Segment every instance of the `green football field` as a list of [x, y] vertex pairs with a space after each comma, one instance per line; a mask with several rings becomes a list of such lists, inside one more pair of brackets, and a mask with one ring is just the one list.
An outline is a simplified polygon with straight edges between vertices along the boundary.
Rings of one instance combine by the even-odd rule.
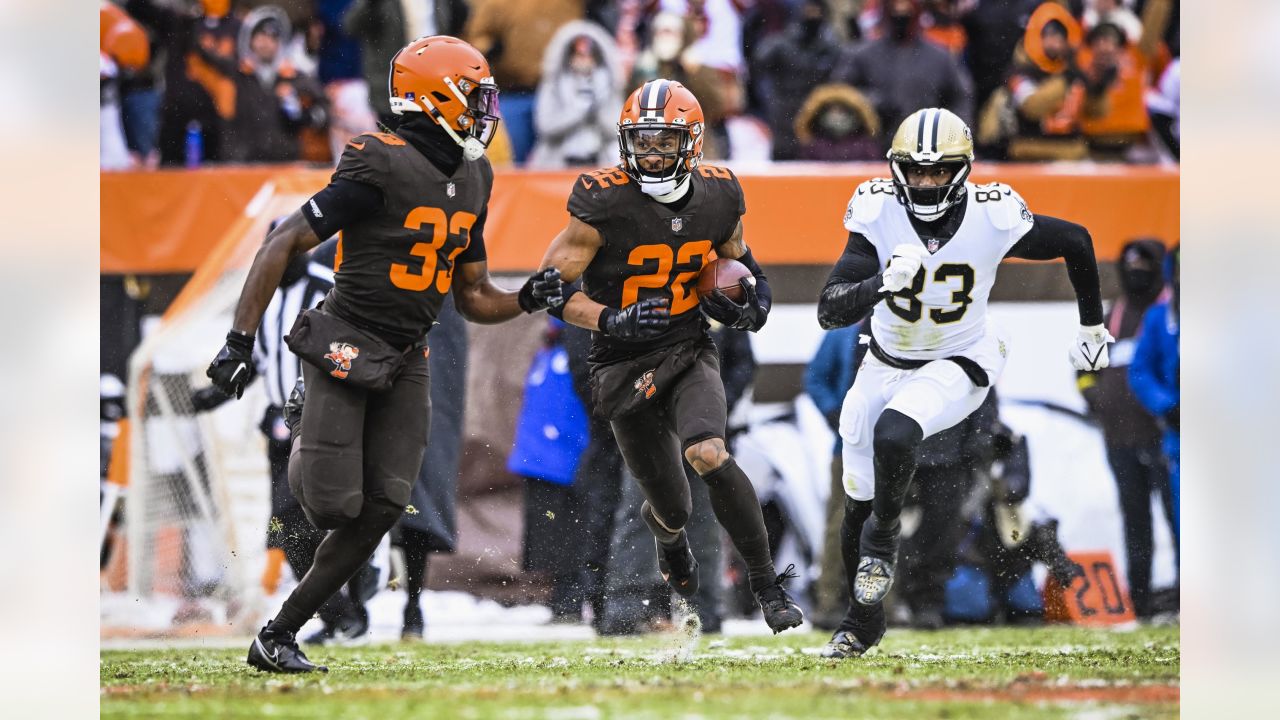
[[875, 652], [859, 660], [830, 661], [815, 655], [827, 635], [789, 632], [775, 637], [698, 637], [686, 634], [546, 643], [393, 644], [311, 651], [310, 658], [330, 665], [330, 673], [303, 677], [265, 675], [244, 665], [244, 650], [170, 649], [102, 652], [100, 670], [102, 717], [261, 718], [324, 718], [328, 720], [402, 720], [408, 718], [547, 718], [569, 720], [604, 718], [983, 718], [1077, 718], [1093, 720], [1178, 717], [1180, 653], [1177, 627], [1146, 627], [1125, 631], [1057, 627], [957, 629], [930, 633], [892, 630]]

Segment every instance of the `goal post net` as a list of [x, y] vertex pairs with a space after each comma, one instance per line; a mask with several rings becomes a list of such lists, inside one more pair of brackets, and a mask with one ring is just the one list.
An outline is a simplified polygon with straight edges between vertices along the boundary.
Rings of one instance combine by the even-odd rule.
[[299, 170], [282, 173], [264, 184], [130, 358], [127, 403], [133, 429], [128, 438], [128, 487], [124, 490], [125, 592], [101, 594], [102, 637], [244, 634], [263, 618], [267, 609], [261, 579], [267, 558], [265, 541], [270, 517], [270, 483], [264, 438], [258, 428], [268, 403], [259, 383], [251, 384], [243, 397], [204, 414], [193, 411], [192, 392], [209, 384], [204, 369], [222, 344], [250, 264], [272, 221], [297, 209], [328, 180], [328, 171]]

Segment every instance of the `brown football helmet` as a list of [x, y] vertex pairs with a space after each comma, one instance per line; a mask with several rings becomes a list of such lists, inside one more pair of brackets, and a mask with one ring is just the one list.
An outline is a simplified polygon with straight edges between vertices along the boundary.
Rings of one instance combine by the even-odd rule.
[[498, 89], [493, 79], [488, 62], [481, 53], [469, 44], [455, 37], [438, 35], [420, 38], [411, 42], [392, 57], [389, 75], [389, 96], [392, 112], [398, 115], [408, 112], [424, 112], [443, 128], [463, 149], [468, 160], [478, 159], [493, 138], [498, 124]]

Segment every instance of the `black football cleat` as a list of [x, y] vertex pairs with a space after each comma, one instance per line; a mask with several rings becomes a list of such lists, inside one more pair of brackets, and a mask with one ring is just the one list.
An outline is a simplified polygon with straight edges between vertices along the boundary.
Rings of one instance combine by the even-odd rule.
[[767, 624], [775, 634], [800, 625], [804, 619], [803, 612], [786, 591], [783, 585], [785, 581], [797, 577], [794, 571], [795, 565], [791, 564], [776, 579], [774, 583], [762, 589], [755, 594]]
[[401, 641], [412, 642], [424, 640], [425, 624], [425, 619], [418, 600], [414, 599], [407, 603], [403, 613], [403, 622], [401, 636]]
[[862, 656], [871, 647], [860, 641], [851, 631], [844, 630], [836, 632], [830, 640], [819, 653], [821, 657], [833, 659], [844, 659]]
[[675, 592], [686, 598], [692, 598], [698, 590], [699, 586], [698, 564], [691, 551], [686, 533], [682, 530], [677, 545], [669, 548], [655, 540], [659, 570], [663, 579]]
[[863, 555], [857, 567], [854, 585], [854, 596], [856, 601], [863, 605], [873, 605], [882, 601], [892, 586], [894, 578], [894, 563], [889, 561]]
[[293, 633], [283, 632], [272, 632], [265, 627], [254, 639], [249, 650], [247, 661], [250, 666], [262, 671], [278, 673], [293, 673], [328, 672], [328, 668], [310, 662], [299, 647]]

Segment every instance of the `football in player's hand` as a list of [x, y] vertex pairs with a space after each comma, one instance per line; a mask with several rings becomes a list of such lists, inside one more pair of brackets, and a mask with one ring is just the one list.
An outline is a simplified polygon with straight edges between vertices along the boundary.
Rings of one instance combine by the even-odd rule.
[[742, 303], [744, 299], [744, 291], [740, 283], [741, 279], [752, 275], [751, 271], [743, 264], [734, 259], [726, 258], [718, 258], [704, 265], [698, 277], [697, 284], [697, 293], [700, 299], [718, 288], [729, 299], [736, 303]]

